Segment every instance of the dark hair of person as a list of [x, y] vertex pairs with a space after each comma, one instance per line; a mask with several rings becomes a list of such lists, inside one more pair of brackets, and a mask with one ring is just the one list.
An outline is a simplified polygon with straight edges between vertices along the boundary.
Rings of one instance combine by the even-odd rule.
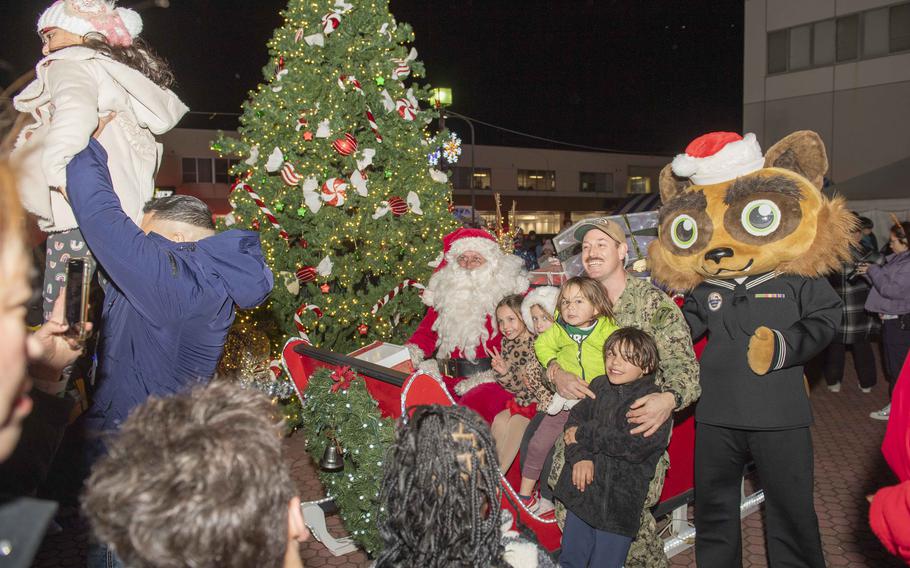
[[910, 222], [905, 221], [897, 223], [892, 226], [890, 230], [898, 239], [901, 242], [906, 246], [910, 244], [908, 241], [908, 237], [910, 237]]
[[134, 38], [130, 46], [119, 46], [111, 45], [103, 35], [99, 33], [91, 32], [83, 36], [83, 46], [92, 49], [109, 57], [114, 60], [140, 72], [153, 82], [163, 89], [169, 89], [175, 82], [175, 77], [166, 60], [161, 57], [141, 38]]
[[861, 229], [874, 229], [874, 223], [870, 218], [862, 216], [858, 216], [858, 221], [859, 219]]
[[283, 451], [279, 411], [264, 394], [226, 382], [218, 382], [167, 398], [154, 397], [135, 409], [108, 444], [108, 454], [95, 463], [81, 502], [96, 538], [112, 547], [125, 565], [134, 568], [159, 568], [165, 566], [216, 566], [220, 568], [282, 567], [288, 543], [288, 507], [296, 492]]
[[566, 292], [570, 287], [577, 287], [585, 298], [594, 306], [597, 317], [606, 317], [610, 319], [614, 319], [612, 304], [603, 287], [597, 280], [584, 276], [577, 276], [569, 279], [562, 284], [557, 301], [557, 307], [561, 311]]
[[659, 364], [659, 357], [657, 345], [651, 335], [641, 329], [633, 327], [624, 327], [615, 331], [609, 336], [604, 345], [604, 358], [611, 351], [620, 355], [627, 361], [642, 369], [645, 374], [653, 372]]
[[153, 212], [156, 219], [181, 222], [205, 229], [215, 230], [215, 227], [211, 211], [207, 205], [198, 198], [187, 195], [172, 195], [151, 200], [143, 207], [143, 213]]
[[499, 301], [495, 309], [497, 310], [502, 307], [509, 307], [521, 320], [521, 308], [523, 297], [521, 294], [513, 294], [505, 297]]
[[461, 567], [466, 568], [507, 566], [503, 558], [504, 549], [501, 543], [500, 510], [500, 481], [495, 445], [488, 427], [478, 415], [466, 407], [430, 405], [417, 407], [409, 420], [401, 423], [396, 440], [387, 457], [381, 492], [382, 512], [378, 523], [384, 547], [376, 562], [376, 568], [405, 567], [438, 568]]

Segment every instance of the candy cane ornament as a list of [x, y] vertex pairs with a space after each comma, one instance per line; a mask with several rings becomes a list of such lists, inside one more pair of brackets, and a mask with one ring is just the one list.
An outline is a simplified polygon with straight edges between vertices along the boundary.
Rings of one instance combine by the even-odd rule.
[[302, 178], [296, 171], [295, 167], [291, 163], [287, 162], [282, 167], [280, 173], [281, 177], [285, 184], [291, 186], [295, 186], [299, 184]]
[[346, 90], [346, 84], [350, 84], [356, 92], [363, 96], [365, 96], [360, 83], [357, 79], [353, 76], [343, 74], [339, 76], [337, 83], [339, 87], [344, 91]]
[[425, 287], [425, 286], [414, 280], [409, 278], [406, 278], [381, 299], [377, 301], [371, 309], [371, 314], [376, 314], [378, 310], [392, 299], [406, 287], [411, 287], [419, 290], [421, 295]]
[[366, 117], [371, 128], [377, 141], [381, 143], [383, 139], [379, 131], [378, 126], [376, 122], [373, 114], [368, 107], [366, 110]]
[[308, 338], [307, 333], [307, 329], [302, 322], [301, 317], [305, 311], [310, 311], [314, 313], [317, 318], [322, 318], [324, 314], [322, 310], [317, 306], [312, 304], [303, 304], [295, 311], [294, 320], [296, 326], [301, 337]]
[[253, 189], [249, 184], [242, 180], [238, 180], [231, 189], [233, 190], [239, 188], [247, 191], [256, 204], [272, 225], [276, 229], [279, 231], [279, 235], [287, 241], [290, 239], [289, 235], [279, 224], [274, 214], [265, 204], [263, 200]]

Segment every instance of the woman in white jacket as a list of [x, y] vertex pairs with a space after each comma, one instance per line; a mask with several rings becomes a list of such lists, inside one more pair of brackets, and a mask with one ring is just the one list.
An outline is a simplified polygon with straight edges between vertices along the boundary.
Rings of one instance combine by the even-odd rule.
[[99, 141], [108, 153], [113, 184], [125, 212], [138, 224], [141, 219], [143, 205], [153, 197], [155, 176], [160, 162], [162, 149], [153, 136], [172, 129], [188, 109], [169, 88], [174, 78], [167, 65], [136, 37], [143, 27], [138, 13], [102, 0], [57, 0], [39, 17], [38, 30], [44, 43], [44, 58], [36, 65], [36, 79], [13, 100], [17, 110], [31, 114], [35, 122], [23, 130], [17, 141], [14, 158], [19, 160], [20, 190], [25, 207], [38, 218], [40, 228], [49, 234], [43, 294], [45, 317], [49, 314], [64, 277], [66, 262], [70, 257], [89, 256], [71, 210], [59, 188], [66, 186], [66, 166], [75, 154], [83, 149], [98, 126], [100, 117], [115, 116], [100, 135]]

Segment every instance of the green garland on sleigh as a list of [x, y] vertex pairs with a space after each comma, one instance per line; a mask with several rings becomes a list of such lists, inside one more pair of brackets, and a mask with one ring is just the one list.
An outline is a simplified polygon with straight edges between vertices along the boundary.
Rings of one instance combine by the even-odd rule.
[[393, 444], [395, 433], [395, 421], [382, 416], [377, 404], [368, 391], [364, 380], [348, 368], [325, 369], [321, 368], [312, 374], [304, 394], [305, 400], [301, 412], [301, 431], [305, 436], [307, 450], [317, 464], [323, 456], [326, 448], [337, 441], [343, 452], [344, 470], [334, 473], [320, 471], [319, 476], [329, 496], [334, 498], [345, 526], [353, 538], [370, 556], [375, 557], [381, 549], [381, 541], [377, 525], [381, 505], [379, 498], [384, 462], [388, 448]]

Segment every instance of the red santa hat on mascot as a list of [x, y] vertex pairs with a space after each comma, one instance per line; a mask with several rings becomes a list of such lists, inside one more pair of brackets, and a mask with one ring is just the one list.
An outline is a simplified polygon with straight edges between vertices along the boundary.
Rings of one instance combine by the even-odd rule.
[[692, 141], [687, 147], [684, 154], [677, 155], [672, 162], [672, 170], [676, 176], [690, 179], [695, 185], [711, 185], [732, 180], [763, 168], [765, 160], [754, 133], [749, 133], [744, 136], [730, 132], [713, 132], [701, 136]]

